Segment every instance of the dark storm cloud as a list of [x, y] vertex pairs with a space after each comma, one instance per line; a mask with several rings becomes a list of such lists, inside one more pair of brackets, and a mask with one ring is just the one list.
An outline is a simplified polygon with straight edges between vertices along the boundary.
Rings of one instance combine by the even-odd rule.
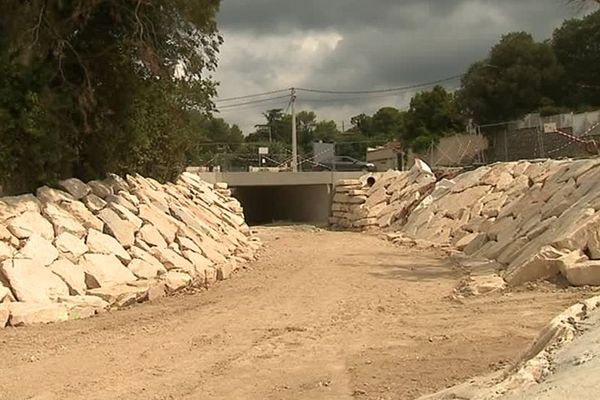
[[[491, 46], [505, 33], [524, 30], [532, 33], [539, 41], [549, 37], [553, 29], [565, 19], [577, 16], [578, 9], [567, 5], [565, 0], [303, 0], [223, 0], [219, 17], [220, 28], [225, 38], [224, 52], [218, 77], [222, 83], [222, 94], [229, 96], [283, 87], [300, 86], [333, 89], [369, 89], [401, 86], [430, 81], [464, 72], [470, 64], [486, 56]], [[337, 103], [341, 114], [379, 106], [368, 102], [348, 104], [342, 101]], [[317, 50], [310, 52], [302, 42], [303, 38], [313, 38]], [[331, 114], [335, 114], [335, 104], [319, 107]], [[244, 119], [253, 112], [244, 110], [237, 118]], [[330, 36], [339, 38], [332, 46]], [[340, 115], [331, 116], [339, 119]]]

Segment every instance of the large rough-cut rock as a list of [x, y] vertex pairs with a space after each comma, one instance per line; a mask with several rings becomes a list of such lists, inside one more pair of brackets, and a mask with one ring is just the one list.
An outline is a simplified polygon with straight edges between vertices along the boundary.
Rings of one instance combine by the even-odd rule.
[[55, 241], [55, 245], [58, 250], [60, 254], [72, 261], [76, 261], [84, 254], [89, 250], [88, 246], [84, 242], [84, 241], [69, 233], [65, 232], [58, 236]]
[[32, 260], [37, 264], [41, 266], [48, 266], [55, 260], [58, 258], [59, 254], [58, 250], [52, 245], [52, 243], [38, 235], [33, 235], [27, 239], [24, 246], [19, 251], [20, 256]]
[[587, 260], [582, 257], [576, 262], [567, 264], [562, 267], [561, 272], [569, 282], [571, 284], [575, 286], [600, 286], [600, 260]]
[[142, 204], [139, 209], [139, 217], [145, 222], [155, 227], [167, 242], [168, 243], [172, 243], [175, 239], [178, 229], [178, 225], [174, 219], [162, 211], [157, 207], [146, 204]]
[[109, 195], [113, 194], [112, 188], [108, 185], [100, 181], [94, 180], [96, 181], [92, 181], [88, 182], [88, 186], [89, 186], [93, 194], [101, 199], [105, 199]]
[[171, 249], [169, 248], [152, 248], [150, 254], [161, 262], [167, 270], [181, 270], [190, 273], [194, 273], [195, 271], [194, 265]]
[[173, 271], [168, 271], [164, 276], [164, 281], [168, 290], [172, 291], [172, 292], [180, 290], [187, 287], [191, 285], [193, 280], [189, 274], [183, 272]]
[[145, 224], [145, 225], [141, 227], [140, 231], [138, 233], [139, 238], [149, 245], [155, 247], [160, 247], [162, 248], [167, 247], [167, 243], [163, 237], [158, 230], [154, 226], [149, 224]]
[[163, 270], [152, 264], [148, 262], [141, 259], [133, 259], [126, 267], [133, 272], [135, 276], [141, 279], [152, 279], [156, 277], [163, 272]]
[[0, 272], [6, 279], [10, 285], [18, 301], [24, 302], [41, 303], [51, 302], [60, 296], [69, 296], [69, 290], [67, 286], [59, 277], [52, 273], [49, 269], [30, 259], [18, 259], [6, 260], [0, 264]]
[[90, 317], [105, 312], [110, 307], [109, 303], [98, 296], [82, 295], [78, 295], [76, 296], [71, 296], [59, 298], [58, 303], [65, 306], [68, 311], [68, 316], [69, 320], [75, 320]]
[[54, 228], [55, 237], [65, 232], [70, 233], [79, 238], [85, 237], [86, 229], [77, 219], [67, 212], [53, 203], [46, 203], [43, 208], [42, 212], [46, 218], [50, 221]]
[[35, 234], [40, 236], [48, 240], [54, 240], [54, 229], [51, 223], [42, 216], [39, 212], [33, 211], [27, 211], [22, 214], [13, 218], [8, 221], [7, 226], [8, 230], [18, 239], [26, 239]]
[[113, 255], [95, 254], [90, 253], [83, 256], [79, 263], [86, 275], [86, 284], [88, 288], [95, 288], [127, 283], [136, 281], [135, 275], [121, 263], [117, 257]]
[[87, 248], [88, 246], [90, 252], [99, 254], [114, 255], [123, 262], [130, 262], [131, 257], [121, 244], [113, 237], [102, 233], [93, 229], [91, 229], [88, 233], [86, 240]]
[[62, 279], [64, 283], [68, 286], [70, 295], [84, 295], [87, 289], [85, 272], [81, 266], [77, 265], [66, 259], [59, 259], [54, 262], [48, 267], [50, 271]]
[[42, 202], [49, 202], [56, 203], [62, 201], [71, 201], [76, 200], [70, 194], [57, 189], [51, 188], [47, 186], [44, 186], [37, 189], [36, 194], [37, 198]]
[[91, 212], [96, 213], [100, 211], [106, 207], [107, 205], [106, 201], [99, 197], [94, 194], [90, 194], [83, 199], [82, 200], [85, 205]]
[[128, 248], [134, 244], [136, 229], [132, 223], [121, 218], [119, 216], [114, 210], [106, 208], [98, 212], [98, 217], [104, 222], [106, 231], [116, 238], [123, 247]]
[[68, 320], [68, 309], [64, 304], [48, 303], [26, 303], [16, 302], [5, 305], [8, 309], [10, 314], [9, 325], [17, 327], [18, 326], [59, 322]]
[[88, 295], [95, 296], [100, 298], [112, 306], [119, 307], [126, 307], [145, 300], [148, 295], [148, 287], [143, 287], [122, 284], [118, 285], [114, 285], [92, 289], [88, 290]]
[[74, 178], [70, 178], [59, 182], [59, 185], [73, 196], [77, 200], [81, 199], [90, 193], [91, 193], [91, 188], [87, 185], [78, 179]]
[[77, 201], [64, 201], [60, 203], [61, 207], [74, 217], [80, 223], [87, 229], [94, 229], [102, 231], [105, 224], [89, 210], [84, 203]]

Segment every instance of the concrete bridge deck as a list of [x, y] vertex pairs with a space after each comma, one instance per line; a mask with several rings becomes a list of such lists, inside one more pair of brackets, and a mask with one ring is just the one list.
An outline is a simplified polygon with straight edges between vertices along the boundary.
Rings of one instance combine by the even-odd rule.
[[239, 187], [282, 186], [332, 185], [337, 181], [341, 179], [356, 179], [364, 175], [366, 172], [359, 171], [353, 172], [326, 171], [322, 172], [225, 172], [198, 172], [197, 174], [208, 183], [225, 182], [232, 188]]

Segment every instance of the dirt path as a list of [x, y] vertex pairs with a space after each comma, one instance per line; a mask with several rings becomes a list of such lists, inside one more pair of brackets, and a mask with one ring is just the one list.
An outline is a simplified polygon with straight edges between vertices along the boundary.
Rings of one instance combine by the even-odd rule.
[[201, 294], [175, 297], [90, 319], [62, 324], [0, 331], [0, 400], [37, 399], [319, 399], [410, 399], [491, 370], [518, 356], [550, 317], [586, 295], [575, 292], [544, 293], [526, 292], [482, 297], [460, 303], [447, 299], [460, 276], [440, 254], [402, 250], [376, 238], [352, 233], [338, 233], [299, 228], [264, 228], [260, 231], [267, 247], [260, 260], [232, 278]]

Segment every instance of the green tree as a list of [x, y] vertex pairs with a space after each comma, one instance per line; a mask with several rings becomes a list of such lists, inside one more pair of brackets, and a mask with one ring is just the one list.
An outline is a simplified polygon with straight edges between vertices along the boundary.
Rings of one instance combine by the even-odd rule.
[[378, 110], [372, 117], [372, 130], [378, 135], [383, 135], [390, 139], [398, 139], [405, 129], [405, 122], [406, 114], [393, 107], [385, 107]]
[[521, 117], [525, 114], [556, 103], [551, 99], [556, 98], [563, 71], [549, 43], [537, 43], [530, 34], [523, 32], [517, 32], [504, 35], [498, 44], [493, 47], [488, 58], [472, 65], [463, 79], [460, 100], [465, 112], [479, 123], [487, 123], [511, 120]]
[[576, 110], [584, 110], [591, 107], [598, 107], [600, 103], [600, 67], [600, 10], [581, 19], [572, 19], [564, 22], [562, 26], [553, 32], [552, 45], [556, 55], [566, 72], [562, 84], [563, 90], [557, 94], [556, 102]]
[[85, 179], [101, 177], [108, 172], [142, 172], [163, 180], [175, 176], [185, 164], [185, 149], [191, 138], [189, 110], [208, 114], [212, 109], [211, 97], [215, 92], [215, 86], [206, 73], [216, 68], [216, 55], [221, 39], [217, 31], [215, 17], [219, 4], [219, 0], [202, 0], [195, 2], [180, 0], [67, 0], [6, 0], [0, 15], [0, 137], [3, 153], [11, 155], [0, 162], [0, 182], [12, 192], [30, 190], [41, 184], [72, 175]]
[[358, 115], [351, 118], [351, 123], [353, 126], [352, 131], [360, 133], [366, 136], [371, 136], [374, 132], [373, 121], [372, 117], [363, 113]]
[[416, 94], [411, 100], [410, 107], [406, 117], [406, 130], [403, 138], [405, 142], [409, 143], [414, 150], [418, 151], [422, 150], [431, 143], [437, 141], [440, 137], [462, 132], [465, 127], [463, 118], [459, 111], [456, 100], [455, 95], [448, 92], [441, 86], [436, 86], [431, 91], [427, 91]]

